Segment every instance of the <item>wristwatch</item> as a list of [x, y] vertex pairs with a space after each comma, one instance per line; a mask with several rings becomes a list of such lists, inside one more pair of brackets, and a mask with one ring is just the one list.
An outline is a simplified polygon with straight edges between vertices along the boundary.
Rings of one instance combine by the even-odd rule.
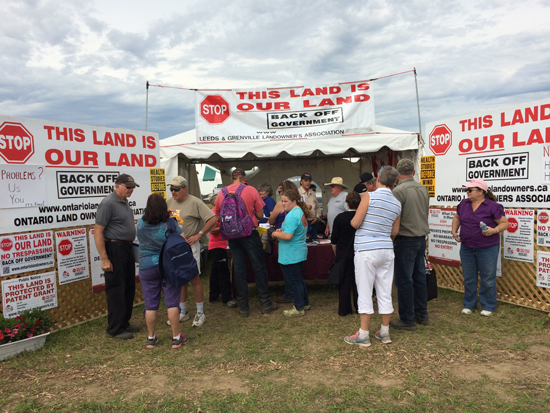
[[202, 230], [198, 232], [200, 234], [201, 238], [204, 234], [202, 231]]

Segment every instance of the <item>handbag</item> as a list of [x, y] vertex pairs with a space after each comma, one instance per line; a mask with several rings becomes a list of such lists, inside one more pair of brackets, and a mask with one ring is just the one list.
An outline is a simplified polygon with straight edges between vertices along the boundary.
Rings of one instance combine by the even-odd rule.
[[429, 262], [425, 256], [426, 268], [426, 278], [428, 297], [428, 301], [433, 299], [437, 299], [438, 295], [438, 289], [436, 271]]

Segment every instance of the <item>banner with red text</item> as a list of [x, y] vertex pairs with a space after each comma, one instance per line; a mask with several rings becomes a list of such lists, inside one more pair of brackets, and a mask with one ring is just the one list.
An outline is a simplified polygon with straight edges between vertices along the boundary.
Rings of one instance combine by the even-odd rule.
[[3, 312], [4, 318], [13, 318], [21, 314], [25, 311], [37, 308], [44, 310], [57, 307], [57, 289], [55, 277], [55, 272], [50, 272], [31, 276], [9, 279], [1, 282], [2, 294]]
[[538, 251], [537, 254], [537, 284], [536, 282], [537, 287], [550, 288], [550, 253], [546, 252]]
[[460, 267], [460, 244], [454, 238], [452, 234], [452, 222], [457, 210], [453, 209], [442, 209], [430, 208], [429, 213], [429, 225], [430, 231], [428, 238], [429, 260], [434, 263], [456, 267]]
[[327, 138], [336, 138], [346, 135], [362, 134], [372, 132], [374, 127], [374, 107], [371, 84], [363, 81], [319, 86], [222, 90], [199, 90], [195, 92], [196, 106], [195, 110], [197, 143], [218, 142], [256, 142], [260, 141]]
[[79, 228], [70, 230], [58, 231], [55, 232], [57, 253], [57, 262], [59, 285], [65, 284], [89, 278], [90, 274], [88, 262], [88, 252], [86, 232], [86, 228]]
[[50, 268], [54, 267], [54, 255], [53, 238], [51, 230], [41, 232], [27, 233], [8, 236], [0, 236], [0, 262], [1, 260], [0, 272], [1, 276], [5, 276], [18, 274]]
[[[140, 186], [135, 189], [129, 201], [136, 219], [142, 215], [151, 186], [149, 169], [160, 167], [159, 157], [158, 134], [125, 129], [13, 117], [0, 116], [0, 174], [5, 171], [7, 190], [2, 196], [15, 201], [14, 206], [2, 202], [0, 217], [0, 234], [94, 224], [97, 207], [102, 199], [113, 191], [115, 178], [122, 173], [130, 174]], [[29, 191], [28, 186], [36, 186], [36, 194]]]
[[515, 105], [507, 108], [481, 111], [474, 114], [428, 123], [425, 130], [428, 135], [428, 150], [430, 155], [435, 155], [436, 172], [435, 195], [431, 200], [432, 205], [455, 206], [465, 197], [465, 189], [461, 186], [475, 178], [485, 180], [499, 202], [506, 207], [525, 207], [530, 208], [547, 207], [550, 203], [550, 98], [543, 100]]

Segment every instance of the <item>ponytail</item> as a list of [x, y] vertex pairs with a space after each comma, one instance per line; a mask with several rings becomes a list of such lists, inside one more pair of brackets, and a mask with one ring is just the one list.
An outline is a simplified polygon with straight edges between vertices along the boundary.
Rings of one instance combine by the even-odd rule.
[[486, 199], [487, 198], [495, 202], [497, 202], [497, 200], [495, 196], [491, 191], [487, 190], [488, 191], [484, 191], [484, 195]]
[[312, 217], [312, 213], [308, 206], [304, 201], [299, 200], [298, 199], [297, 204], [302, 210], [307, 220], [308, 220]]
[[307, 219], [310, 219], [312, 217], [312, 213], [306, 203], [301, 200], [300, 201], [300, 196], [298, 192], [291, 189], [284, 191], [284, 193], [280, 196], [284, 196], [286, 197], [291, 201], [295, 201], [297, 204], [302, 210]]

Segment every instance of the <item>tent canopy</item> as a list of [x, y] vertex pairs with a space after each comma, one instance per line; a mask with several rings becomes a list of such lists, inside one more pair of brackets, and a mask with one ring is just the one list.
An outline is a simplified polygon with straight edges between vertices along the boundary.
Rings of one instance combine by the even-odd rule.
[[160, 141], [161, 164], [166, 170], [167, 181], [178, 174], [184, 176], [189, 180], [190, 194], [200, 195], [194, 163], [203, 163], [212, 165], [221, 172], [222, 180], [226, 186], [229, 182], [229, 171], [233, 166], [249, 170], [256, 166], [260, 168], [259, 173], [247, 180], [253, 187], [268, 182], [275, 191], [278, 184], [289, 178], [299, 176], [306, 172], [311, 174], [314, 181], [323, 191], [323, 202], [329, 201], [330, 192], [323, 184], [331, 181], [334, 176], [342, 177], [351, 191], [358, 181], [361, 173], [377, 171], [381, 165], [396, 165], [399, 158], [406, 157], [417, 160], [419, 145], [419, 135], [415, 133], [380, 126], [376, 126], [373, 133], [335, 138], [289, 140], [279, 141], [264, 141], [249, 143], [196, 143], [195, 129]]

